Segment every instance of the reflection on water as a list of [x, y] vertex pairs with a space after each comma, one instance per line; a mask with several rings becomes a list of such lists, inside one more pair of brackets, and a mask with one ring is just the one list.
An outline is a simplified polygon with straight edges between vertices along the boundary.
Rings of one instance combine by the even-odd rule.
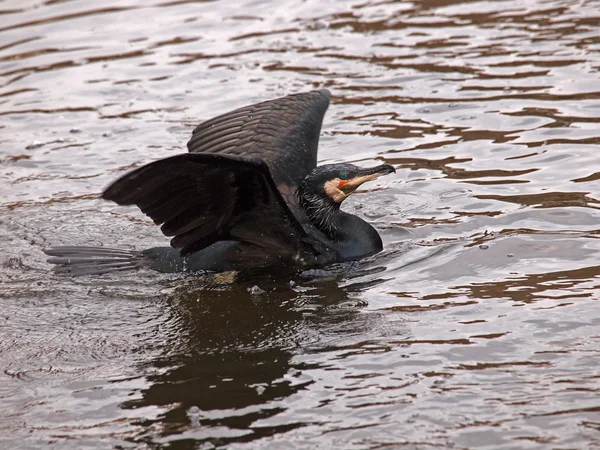
[[[221, 444], [243, 436], [247, 439], [259, 438], [304, 426], [302, 422], [255, 427], [256, 421], [268, 421], [286, 409], [280, 400], [298, 394], [315, 381], [303, 371], [311, 365], [294, 363], [293, 356], [299, 351], [321, 351], [343, 346], [348, 334], [370, 333], [374, 319], [362, 320], [357, 310], [348, 306], [348, 291], [340, 289], [334, 281], [318, 281], [316, 285], [299, 289], [268, 283], [261, 284], [267, 291], [258, 296], [250, 293], [252, 286], [241, 283], [233, 288], [216, 288], [196, 283], [178, 288], [170, 298], [176, 317], [171, 325], [177, 326], [168, 335], [167, 352], [147, 364], [165, 369], [149, 378], [150, 385], [140, 398], [120, 405], [127, 410], [157, 405], [173, 407], [158, 420], [147, 421], [143, 425], [163, 435], [165, 443], [173, 433], [176, 439], [217, 439]], [[326, 292], [336, 298], [331, 311], [327, 306], [333, 299], [323, 297]], [[324, 325], [330, 330], [322, 335], [318, 329]], [[326, 304], [314, 303], [321, 296]]]
[[[204, 2], [45, 2], [31, 1], [0, 6], [0, 290], [1, 429], [3, 447], [118, 448], [428, 448], [585, 448], [600, 440], [598, 266], [600, 202], [598, 5], [594, 1], [456, 2], [317, 2]], [[285, 280], [264, 278], [240, 281], [160, 275], [148, 271], [91, 278], [66, 279], [52, 276], [40, 250], [50, 244], [84, 244], [142, 248], [165, 242], [159, 231], [137, 211], [103, 202], [97, 195], [110, 181], [132, 167], [181, 151], [196, 123], [238, 106], [323, 86], [334, 93], [321, 138], [320, 161], [372, 162], [379, 159], [395, 165], [398, 172], [350, 199], [343, 206], [377, 226], [385, 242], [385, 251], [361, 262], [302, 273]]]

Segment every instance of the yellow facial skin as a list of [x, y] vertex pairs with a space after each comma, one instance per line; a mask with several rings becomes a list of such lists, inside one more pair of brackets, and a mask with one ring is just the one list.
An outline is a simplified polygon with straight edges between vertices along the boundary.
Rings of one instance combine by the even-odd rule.
[[335, 178], [326, 182], [324, 185], [324, 189], [327, 195], [336, 203], [340, 203], [356, 190], [359, 186], [368, 181], [370, 181], [384, 174], [375, 173], [369, 175], [361, 176], [348, 180], [342, 180], [339, 178]]

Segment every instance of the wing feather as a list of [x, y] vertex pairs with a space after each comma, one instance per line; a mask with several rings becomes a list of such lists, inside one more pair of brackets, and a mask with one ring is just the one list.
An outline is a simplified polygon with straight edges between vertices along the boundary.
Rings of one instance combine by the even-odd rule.
[[256, 266], [272, 264], [274, 260], [291, 260], [298, 257], [320, 260], [327, 251], [318, 240], [310, 238], [290, 210], [274, 182], [267, 165], [259, 160], [232, 155], [216, 154], [182, 154], [153, 162], [130, 172], [111, 184], [103, 193], [103, 198], [124, 205], [136, 205], [157, 224], [165, 235], [172, 237], [171, 245], [179, 250], [183, 257], [202, 249], [220, 240], [234, 240], [240, 243], [233, 257], [242, 262], [254, 258]]
[[330, 94], [326, 89], [304, 93], [296, 94], [244, 107], [206, 121], [197, 126], [188, 144], [188, 148], [191, 153], [216, 153], [248, 156], [264, 160], [268, 166], [276, 184], [286, 183], [295, 189], [306, 175], [316, 167], [319, 136], [324, 116], [329, 104]]

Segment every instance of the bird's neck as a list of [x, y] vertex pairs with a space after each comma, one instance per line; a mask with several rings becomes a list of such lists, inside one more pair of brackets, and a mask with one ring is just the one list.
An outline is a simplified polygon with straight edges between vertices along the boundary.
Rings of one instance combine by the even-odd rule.
[[331, 240], [336, 242], [341, 230], [339, 220], [339, 215], [342, 214], [339, 208], [339, 204], [334, 202], [329, 199], [317, 194], [307, 193], [300, 190], [299, 195], [300, 203], [311, 223]]
[[369, 224], [357, 216], [340, 211], [340, 204], [315, 194], [300, 193], [300, 203], [311, 223], [331, 240], [339, 254], [340, 260], [353, 260], [382, 251], [382, 241], [376, 230]]

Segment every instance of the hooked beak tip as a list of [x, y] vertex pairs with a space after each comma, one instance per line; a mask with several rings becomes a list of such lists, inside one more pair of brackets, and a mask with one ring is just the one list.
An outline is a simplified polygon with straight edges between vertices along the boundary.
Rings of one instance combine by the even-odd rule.
[[382, 175], [386, 175], [392, 173], [396, 173], [396, 171], [395, 167], [389, 164], [384, 164], [380, 166], [379, 165], [379, 170], [377, 170], [377, 173]]

